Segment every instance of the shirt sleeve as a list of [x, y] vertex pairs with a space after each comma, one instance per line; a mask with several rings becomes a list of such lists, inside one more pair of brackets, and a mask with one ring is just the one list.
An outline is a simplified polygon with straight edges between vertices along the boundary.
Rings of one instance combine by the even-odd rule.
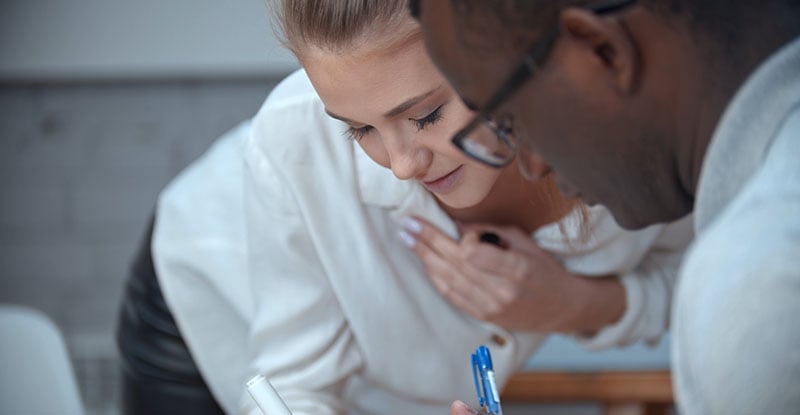
[[[254, 311], [249, 339], [252, 375], [263, 374], [272, 384], [294, 414], [333, 414], [346, 412], [342, 397], [346, 380], [363, 366], [362, 357], [324, 269], [318, 258], [313, 239], [305, 226], [301, 207], [297, 204], [287, 181], [251, 136], [245, 148], [244, 194], [250, 273], [252, 280]], [[244, 390], [241, 401], [240, 413], [259, 414], [258, 409]]]
[[576, 336], [576, 340], [584, 349], [592, 351], [627, 345], [639, 341], [644, 341], [650, 344], [656, 344], [664, 333], [668, 330], [672, 296], [683, 255], [693, 236], [691, 215], [665, 226], [641, 259], [631, 271], [621, 273], [619, 279], [625, 291], [626, 309], [620, 320], [590, 336]]

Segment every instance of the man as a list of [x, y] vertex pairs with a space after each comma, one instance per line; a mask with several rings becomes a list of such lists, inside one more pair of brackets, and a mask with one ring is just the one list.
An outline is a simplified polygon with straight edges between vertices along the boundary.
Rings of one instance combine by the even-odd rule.
[[[541, 156], [552, 168], [564, 193], [609, 206], [619, 224], [631, 229], [676, 219], [694, 211], [697, 240], [684, 261], [673, 310], [673, 377], [681, 414], [800, 414], [800, 36], [800, 3], [796, 0], [650, 0], [633, 1], [527, 0], [412, 0], [411, 11], [419, 19], [430, 55], [469, 106], [478, 112], [477, 118], [454, 137], [454, 142], [468, 154], [491, 165], [502, 166], [518, 155], [522, 165], [534, 165]], [[540, 168], [526, 170], [533, 180], [549, 172]], [[454, 404], [453, 413], [467, 413], [463, 406]]]

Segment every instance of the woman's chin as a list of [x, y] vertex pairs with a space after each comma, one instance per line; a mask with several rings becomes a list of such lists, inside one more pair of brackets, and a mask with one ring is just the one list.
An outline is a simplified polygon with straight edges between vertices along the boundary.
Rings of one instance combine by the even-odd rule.
[[446, 194], [448, 195], [440, 195], [433, 193], [436, 198], [441, 206], [451, 209], [466, 209], [471, 208], [476, 206], [480, 201], [473, 200], [473, 198], [467, 198], [462, 195]]

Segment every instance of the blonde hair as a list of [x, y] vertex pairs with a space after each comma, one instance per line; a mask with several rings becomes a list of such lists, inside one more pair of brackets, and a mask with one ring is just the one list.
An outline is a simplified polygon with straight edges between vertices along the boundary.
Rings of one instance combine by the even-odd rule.
[[[553, 174], [549, 174], [541, 179], [542, 183], [544, 200], [552, 206], [561, 206], [565, 207], [565, 215], [560, 218], [557, 222], [560, 232], [564, 238], [564, 242], [571, 248], [575, 248], [575, 244], [582, 244], [587, 242], [592, 237], [593, 231], [589, 223], [589, 214], [587, 205], [578, 199], [570, 199], [563, 195], [559, 190]], [[571, 220], [577, 220], [577, 225], [579, 230], [575, 239], [570, 239], [567, 227], [574, 224], [567, 223]]]
[[321, 49], [326, 51], [343, 52], [363, 45], [367, 43], [376, 48], [387, 47], [418, 33], [418, 26], [408, 13], [406, 0], [277, 0], [274, 5], [273, 12], [280, 32], [278, 36], [284, 45], [300, 58], [308, 49]]

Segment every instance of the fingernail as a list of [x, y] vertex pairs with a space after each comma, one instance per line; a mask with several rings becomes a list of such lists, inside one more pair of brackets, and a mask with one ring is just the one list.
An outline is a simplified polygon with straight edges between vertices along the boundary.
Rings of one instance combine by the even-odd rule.
[[415, 234], [419, 234], [422, 230], [422, 226], [420, 222], [410, 217], [406, 217], [401, 220], [401, 226], [410, 232]]
[[416, 239], [410, 234], [407, 232], [403, 230], [399, 230], [398, 235], [402, 243], [409, 248], [413, 248], [416, 243]]

